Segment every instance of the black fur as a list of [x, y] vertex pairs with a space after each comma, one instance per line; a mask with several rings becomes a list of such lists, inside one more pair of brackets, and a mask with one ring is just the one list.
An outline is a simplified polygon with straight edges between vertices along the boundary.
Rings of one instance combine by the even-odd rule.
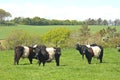
[[[76, 44], [76, 48], [80, 53], [81, 54], [83, 59], [84, 59], [84, 55], [85, 55], [89, 64], [91, 64], [92, 57], [94, 57], [94, 54], [92, 48], [87, 47], [86, 45], [82, 45]], [[98, 46], [101, 50], [100, 54], [98, 58], [99, 60], [100, 58], [100, 63], [102, 63], [103, 53], [103, 47], [101, 46], [96, 45], [98, 44], [93, 44], [89, 46], [92, 46], [90, 47], [94, 46]]]
[[[45, 64], [49, 58], [49, 54], [46, 50], [46, 46], [44, 45], [40, 45], [36, 47], [35, 50], [36, 56], [39, 62], [39, 66], [42, 62], [44, 67], [45, 65]], [[55, 54], [56, 66], [59, 66], [60, 64], [60, 59], [59, 61], [61, 53], [61, 49], [59, 48], [54, 48], [55, 50]]]
[[44, 67], [45, 65], [46, 60], [50, 59], [49, 58], [49, 55], [47, 51], [46, 50], [46, 46], [42, 45], [38, 46], [35, 48], [35, 50], [36, 56], [39, 62], [39, 67], [42, 62], [43, 64]]
[[[19, 62], [20, 59], [24, 53], [24, 47], [22, 46], [17, 46], [16, 48], [15, 46], [14, 53], [14, 64], [16, 65], [17, 64], [18, 66]], [[31, 65], [32, 63], [32, 59], [35, 58], [35, 53], [33, 52], [33, 48], [31, 47], [29, 47], [29, 53], [28, 58], [30, 62]]]
[[59, 66], [60, 64], [60, 62], [61, 50], [60, 48], [54, 48], [56, 49], [55, 54], [56, 66]]

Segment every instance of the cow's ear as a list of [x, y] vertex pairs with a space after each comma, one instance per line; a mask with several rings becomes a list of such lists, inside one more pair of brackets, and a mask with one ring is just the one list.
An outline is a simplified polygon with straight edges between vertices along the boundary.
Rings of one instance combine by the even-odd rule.
[[38, 47], [37, 46], [37, 44], [32, 47], [34, 48]]

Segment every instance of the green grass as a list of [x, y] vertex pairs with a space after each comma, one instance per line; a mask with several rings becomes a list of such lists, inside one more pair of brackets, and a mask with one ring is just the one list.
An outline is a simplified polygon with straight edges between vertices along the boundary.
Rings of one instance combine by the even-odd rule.
[[[30, 33], [37, 34], [41, 35], [54, 28], [59, 27], [66, 27], [70, 29], [71, 30], [76, 30], [80, 28], [82, 26], [80, 25], [56, 25], [42, 26], [37, 26], [23, 25], [18, 25], [14, 26], [0, 26], [0, 39], [5, 39], [6, 37], [11, 31], [16, 30], [21, 30], [21, 29], [26, 31]], [[107, 28], [109, 26], [103, 26], [91, 25], [93, 26], [89, 26], [89, 27], [92, 33], [93, 32], [94, 33], [99, 31], [100, 30], [104, 28]], [[117, 31], [120, 32], [120, 27], [118, 27], [120, 26], [116, 27]]]
[[99, 63], [99, 60], [98, 60], [94, 58], [93, 57], [92, 64], [89, 65], [86, 60], [86, 57], [83, 61], [81, 57], [81, 56], [77, 50], [73, 49], [64, 49], [63, 48], [60, 62], [60, 66], [59, 67], [55, 66], [55, 62], [47, 63], [46, 63], [44, 67], [42, 65], [38, 67], [37, 60], [35, 60], [34, 59], [33, 64], [29, 64], [29, 63], [28, 59], [21, 59], [19, 65], [13, 65], [13, 59], [14, 51], [12, 50], [1, 51], [0, 54], [0, 80], [119, 80], [120, 78], [120, 52], [117, 52], [117, 49], [113, 48], [105, 48], [104, 52], [103, 63]]
[[36, 34], [36, 33], [40, 35], [41, 35], [54, 28], [59, 27], [67, 27], [71, 30], [77, 29], [80, 27], [76, 26], [72, 26], [68, 25], [68, 26], [61, 25], [57, 25], [43, 26], [37, 26], [23, 25], [19, 25], [15, 26], [0, 26], [0, 39], [5, 39], [5, 38], [11, 31], [16, 30], [24, 30], [30, 33]]

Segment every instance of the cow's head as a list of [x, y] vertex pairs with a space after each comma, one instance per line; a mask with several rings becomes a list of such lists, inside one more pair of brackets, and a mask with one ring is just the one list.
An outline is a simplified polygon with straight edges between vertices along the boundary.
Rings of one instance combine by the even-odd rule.
[[57, 54], [61, 55], [61, 48], [55, 47], [54, 46], [55, 52], [55, 54]]
[[79, 50], [80, 49], [80, 45], [78, 44], [76, 44], [75, 47], [76, 50]]
[[77, 49], [82, 56], [82, 59], [84, 59], [85, 49], [86, 51], [86, 45], [84, 45], [77, 44], [75, 45], [76, 47], [76, 51]]
[[46, 48], [46, 46], [44, 45], [39, 45], [35, 47], [34, 48], [34, 52], [36, 53], [35, 57], [37, 58], [39, 54], [46, 54], [47, 53]]

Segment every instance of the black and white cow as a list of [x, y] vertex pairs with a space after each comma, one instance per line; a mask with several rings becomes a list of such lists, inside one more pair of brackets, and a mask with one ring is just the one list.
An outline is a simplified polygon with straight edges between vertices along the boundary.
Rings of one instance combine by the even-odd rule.
[[55, 59], [56, 63], [56, 66], [59, 66], [60, 59], [59, 61], [61, 53], [61, 49], [60, 48], [56, 48], [50, 47], [52, 48], [46, 48], [46, 46], [42, 45], [38, 46], [36, 46], [35, 51], [36, 54], [39, 61], [39, 65], [40, 65], [42, 61], [44, 67], [45, 63], [46, 62], [50, 62]]
[[33, 48], [32, 47], [24, 46], [17, 46], [16, 48], [15, 46], [14, 53], [14, 64], [16, 65], [17, 64], [18, 66], [20, 58], [28, 58], [30, 62], [31, 65], [32, 63], [32, 59], [35, 58], [35, 53], [33, 52]]
[[102, 63], [103, 53], [103, 47], [96, 45], [98, 44], [86, 45], [82, 45], [76, 44], [76, 48], [80, 53], [81, 54], [83, 59], [84, 59], [84, 55], [85, 55], [89, 64], [91, 64], [92, 57], [96, 57], [96, 58], [100, 59], [100, 63]]

